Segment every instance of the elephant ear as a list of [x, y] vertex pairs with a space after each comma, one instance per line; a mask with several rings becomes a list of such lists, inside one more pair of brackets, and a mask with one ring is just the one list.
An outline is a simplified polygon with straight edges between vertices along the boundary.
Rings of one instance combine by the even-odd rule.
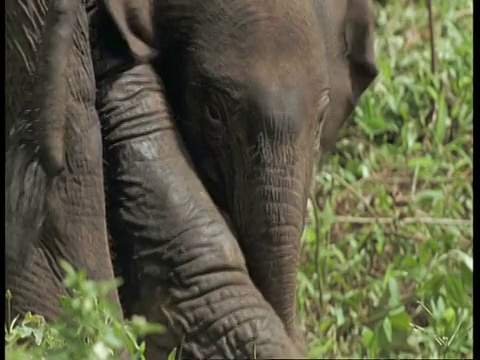
[[372, 15], [368, 0], [348, 0], [347, 4], [345, 20], [345, 28], [346, 56], [349, 61], [353, 100], [356, 101], [372, 82], [376, 78], [378, 71], [375, 60], [374, 43], [374, 25]]
[[103, 0], [100, 2], [103, 6], [104, 10], [108, 13], [123, 39], [126, 43], [132, 55], [137, 61], [144, 62], [151, 60], [157, 53], [155, 42], [156, 35], [155, 30], [155, 16], [154, 7], [155, 1], [149, 0]]
[[373, 19], [368, 0], [327, 0], [325, 1], [316, 1], [314, 4], [323, 34], [329, 67], [330, 87], [330, 105], [329, 110], [320, 132], [320, 144], [321, 152], [329, 153], [335, 146], [338, 132], [342, 125], [346, 123], [351, 116], [360, 97], [374, 80], [378, 73], [376, 65], [374, 47], [374, 32]]

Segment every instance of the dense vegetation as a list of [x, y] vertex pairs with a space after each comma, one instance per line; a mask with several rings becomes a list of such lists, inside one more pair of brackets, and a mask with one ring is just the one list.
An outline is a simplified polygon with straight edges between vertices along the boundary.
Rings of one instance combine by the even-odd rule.
[[408, 358], [473, 358], [472, 244], [473, 111], [473, 0], [433, 0], [436, 67], [432, 73], [427, 1], [387, 1], [385, 6], [376, 5], [377, 32], [376, 46], [380, 76], [361, 101], [354, 124], [345, 130], [337, 152], [316, 179], [315, 189], [316, 207], [312, 201], [310, 221], [303, 238], [303, 264], [298, 281], [298, 304], [302, 323], [307, 332], [311, 358], [403, 357]]
[[[433, 3], [436, 65], [431, 64], [431, 41], [426, 1], [401, 0], [375, 3], [377, 26], [376, 46], [380, 76], [361, 100], [354, 123], [343, 131], [336, 153], [315, 178], [306, 229], [302, 241], [302, 265], [298, 280], [298, 305], [301, 324], [307, 335], [310, 358], [473, 358], [473, 279], [472, 235], [473, 201], [472, 183], [473, 167], [473, 0], [438, 0]], [[6, 324], [7, 359], [39, 359], [41, 355], [56, 359], [108, 359], [110, 351], [126, 349], [132, 356], [142, 354], [142, 345], [136, 338], [151, 331], [161, 331], [161, 327], [147, 324], [140, 318], [120, 323], [103, 295], [112, 284], [95, 284], [86, 280], [84, 274], [67, 267], [66, 284], [75, 291], [73, 297], [62, 299], [64, 314], [53, 324], [47, 324], [39, 317], [31, 315]], [[30, 348], [28, 358], [23, 347], [13, 346], [16, 340], [32, 334], [38, 346]]]

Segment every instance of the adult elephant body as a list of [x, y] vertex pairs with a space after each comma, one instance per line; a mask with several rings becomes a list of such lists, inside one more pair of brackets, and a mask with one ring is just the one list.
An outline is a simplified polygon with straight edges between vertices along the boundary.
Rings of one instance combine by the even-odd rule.
[[[38, 120], [37, 99], [49, 90], [36, 83], [38, 72], [40, 43], [44, 21], [47, 15], [48, 2], [41, 0], [7, 0], [5, 4], [6, 14], [6, 83], [5, 87], [6, 117], [5, 130], [12, 135], [7, 138], [6, 175], [6, 233], [7, 267], [6, 286], [13, 291], [13, 309], [22, 313], [29, 311], [40, 313], [50, 319], [59, 312], [58, 295], [65, 293], [58, 260], [62, 258], [78, 268], [88, 269], [89, 276], [96, 280], [113, 278], [113, 273], [107, 240], [106, 216], [104, 202], [101, 129], [95, 106], [95, 83], [89, 43], [89, 30], [85, 12], [78, 13], [74, 27], [73, 46], [69, 59], [68, 82], [64, 99], [67, 120], [64, 131], [66, 140], [66, 167], [64, 172], [52, 179], [48, 178], [39, 162]], [[29, 259], [23, 264], [13, 261], [11, 255], [17, 247], [25, 243], [29, 246]], [[113, 300], [118, 303], [118, 295], [112, 294]]]

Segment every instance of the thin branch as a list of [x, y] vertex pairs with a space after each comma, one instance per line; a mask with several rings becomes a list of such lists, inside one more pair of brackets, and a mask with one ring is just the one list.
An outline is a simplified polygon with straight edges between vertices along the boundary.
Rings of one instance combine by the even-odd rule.
[[441, 218], [419, 217], [418, 218], [412, 217], [399, 218], [389, 217], [380, 217], [376, 218], [370, 217], [365, 217], [345, 216], [339, 215], [335, 217], [335, 222], [340, 223], [367, 224], [372, 224], [376, 223], [383, 224], [397, 223], [406, 224], [423, 224], [436, 225], [459, 226], [473, 226], [473, 220], [467, 219], [457, 219]]
[[354, 186], [338, 175], [334, 173], [333, 176], [336, 179], [344, 186], [344, 188], [357, 198], [357, 199], [363, 203], [367, 210], [372, 216], [373, 218], [377, 218], [378, 217], [376, 212], [374, 208], [370, 205], [362, 195]]
[[320, 217], [318, 209], [318, 205], [316, 200], [316, 196], [311, 196], [312, 204], [313, 208], [313, 212], [315, 220], [316, 243], [315, 246], [315, 270], [317, 274], [317, 285], [319, 293], [318, 305], [322, 311], [324, 307], [323, 300], [323, 272], [320, 271], [320, 263], [319, 265], [320, 252], [321, 230]]
[[432, 2], [431, 0], [427, 0], [427, 3], [429, 22], [430, 44], [431, 48], [431, 70], [432, 74], [436, 74], [437, 64], [436, 48], [435, 41], [434, 27], [433, 10]]
[[[359, 320], [363, 325], [368, 326], [373, 324], [384, 318], [389, 312], [399, 307], [399, 303], [394, 305], [390, 305], [383, 309], [367, 317], [363, 316], [361, 316]], [[415, 295], [413, 292], [409, 292], [409, 293], [401, 295], [400, 298], [400, 304], [404, 305], [408, 303], [412, 300], [414, 299]]]
[[[437, 65], [437, 61], [435, 41], [434, 28], [433, 9], [431, 0], [427, 0], [427, 7], [429, 19], [430, 46], [431, 50], [431, 69], [432, 75], [436, 74]], [[426, 119], [427, 123], [434, 123], [437, 118], [437, 105], [436, 101], [432, 99], [431, 109], [428, 114]]]

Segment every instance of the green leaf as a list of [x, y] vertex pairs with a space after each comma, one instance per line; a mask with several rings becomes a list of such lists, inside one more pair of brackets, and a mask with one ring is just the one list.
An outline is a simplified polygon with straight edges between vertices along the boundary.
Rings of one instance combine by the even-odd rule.
[[327, 339], [324, 341], [317, 341], [313, 344], [312, 344], [308, 353], [308, 358], [310, 359], [314, 359], [323, 358], [325, 353], [328, 353], [335, 346], [335, 342], [334, 340], [330, 338], [331, 339]]
[[471, 290], [473, 287], [473, 273], [466, 265], [462, 263], [460, 267], [462, 281], [463, 281], [465, 289], [467, 289]]
[[443, 317], [446, 321], [450, 329], [452, 329], [455, 327], [456, 321], [456, 314], [455, 310], [451, 307], [450, 307], [446, 309], [443, 314]]
[[391, 298], [391, 305], [397, 305], [401, 303], [399, 286], [397, 280], [394, 278], [396, 277], [391, 277], [388, 282], [389, 289]]
[[445, 277], [445, 283], [446, 295], [450, 301], [452, 301], [453, 305], [457, 307], [463, 307], [465, 302], [465, 298], [464, 294], [465, 294], [462, 280], [459, 276], [455, 275], [450, 275]]
[[414, 200], [420, 204], [434, 204], [444, 198], [444, 194], [443, 190], [424, 190], [416, 193]]
[[459, 249], [452, 249], [451, 251], [450, 249], [450, 254], [454, 256], [455, 258], [464, 263], [467, 268], [473, 273], [473, 260], [472, 256], [469, 255]]
[[445, 95], [443, 90], [439, 97], [437, 105], [438, 109], [436, 121], [435, 126], [434, 139], [437, 145], [442, 145], [445, 135], [447, 127], [447, 119], [448, 113], [445, 100]]
[[412, 159], [408, 160], [407, 165], [410, 169], [415, 169], [416, 167], [431, 168], [435, 165], [435, 161], [429, 156], [417, 156], [419, 157], [410, 158]]
[[405, 310], [403, 307], [403, 311], [397, 314], [393, 315], [389, 315], [389, 319], [392, 325], [393, 329], [410, 333], [412, 332], [412, 325], [411, 327], [412, 320], [410, 316]]
[[409, 269], [417, 266], [417, 261], [414, 257], [414, 256], [410, 254], [402, 258], [401, 263], [401, 268], [406, 269], [404, 268]]
[[174, 360], [176, 359], [176, 355], [177, 349], [175, 348], [169, 353], [171, 354], [169, 354], [167, 359], [170, 360]]
[[375, 336], [373, 331], [367, 327], [363, 327], [362, 334], [362, 342], [363, 346], [367, 349], [371, 349], [373, 344], [374, 344], [374, 340]]
[[383, 279], [383, 286], [386, 290], [388, 284], [390, 280], [393, 275], [394, 269], [394, 265], [389, 263], [385, 271], [385, 273]]
[[382, 254], [384, 249], [385, 241], [386, 241], [385, 238], [383, 230], [378, 224], [374, 224], [374, 226], [373, 227], [376, 238], [376, 243], [375, 245], [377, 253]]
[[345, 321], [344, 312], [343, 314], [343, 309], [340, 307], [335, 307], [333, 311], [336, 317], [337, 325], [340, 326], [344, 325]]
[[392, 324], [389, 318], [388, 317], [384, 319], [382, 326], [385, 336], [388, 342], [388, 343], [392, 343]]
[[321, 226], [322, 226], [322, 230], [330, 230], [331, 226], [335, 223], [335, 213], [332, 207], [330, 198], [325, 202], [325, 206], [322, 213], [322, 218], [321, 216], [322, 221]]

